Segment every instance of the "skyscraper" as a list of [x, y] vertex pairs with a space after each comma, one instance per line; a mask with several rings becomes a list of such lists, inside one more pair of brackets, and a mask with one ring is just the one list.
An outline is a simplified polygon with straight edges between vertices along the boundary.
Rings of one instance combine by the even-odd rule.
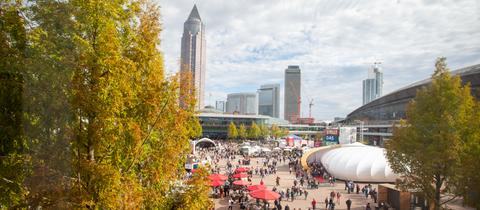
[[284, 109], [284, 119], [289, 121], [294, 124], [300, 117], [301, 90], [301, 69], [296, 65], [290, 65], [285, 71], [285, 86]]
[[[206, 50], [205, 31], [205, 27], [201, 19], [195, 4], [188, 18], [184, 24], [184, 31], [182, 36], [181, 49], [181, 68], [182, 73], [187, 73], [191, 74], [192, 78], [191, 82], [195, 88], [195, 96], [197, 100], [196, 109], [200, 109], [204, 107], [204, 99], [206, 58]], [[183, 84], [182, 87], [186, 87]], [[182, 80], [181, 82], [186, 82]]]
[[269, 84], [265, 85], [262, 85], [258, 91], [259, 98], [258, 101], [258, 114], [263, 115], [271, 116], [272, 117], [279, 118], [280, 100], [280, 84]]
[[383, 89], [383, 74], [380, 70], [376, 62], [370, 71], [369, 69], [369, 75], [367, 79], [363, 80], [363, 105], [364, 105], [376, 99], [377, 98], [381, 97]]
[[228, 113], [249, 114], [257, 114], [258, 109], [257, 108], [257, 98], [256, 93], [233, 93], [227, 95], [227, 106], [226, 112]]
[[215, 109], [222, 112], [222, 113], [226, 111], [225, 108], [226, 108], [225, 105], [226, 105], [225, 101], [216, 101], [216, 104]]

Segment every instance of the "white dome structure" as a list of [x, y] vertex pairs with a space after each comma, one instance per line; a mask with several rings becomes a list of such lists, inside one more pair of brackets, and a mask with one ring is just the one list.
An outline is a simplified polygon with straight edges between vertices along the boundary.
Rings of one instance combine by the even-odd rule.
[[325, 168], [327, 172], [338, 179], [365, 182], [394, 182], [399, 177], [397, 174], [393, 173], [389, 165], [385, 156], [385, 149], [382, 148], [364, 145], [360, 143], [355, 143], [351, 144], [337, 145], [323, 147], [312, 150], [305, 154], [302, 158], [302, 163], [305, 162], [311, 163], [320, 161]]

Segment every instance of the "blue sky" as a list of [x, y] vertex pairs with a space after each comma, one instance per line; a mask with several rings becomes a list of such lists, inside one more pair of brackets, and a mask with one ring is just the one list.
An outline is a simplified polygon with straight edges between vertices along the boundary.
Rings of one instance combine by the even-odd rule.
[[207, 57], [206, 104], [214, 104], [214, 100], [225, 100], [228, 93], [237, 92], [255, 92], [262, 84], [273, 83], [281, 83], [283, 95], [284, 70], [289, 65], [300, 65], [302, 72], [302, 112], [304, 116], [308, 115], [308, 101], [313, 99], [312, 115], [319, 120], [331, 120], [336, 116], [344, 116], [360, 106], [362, 102], [362, 80], [367, 77], [367, 71], [376, 60], [382, 62], [381, 67], [384, 74], [384, 95], [416, 81], [427, 78], [432, 73], [435, 59], [440, 56], [446, 56], [450, 68], [454, 69], [480, 63], [480, 1], [476, 0], [303, 0], [242, 0], [238, 1], [222, 0], [155, 0], [160, 4], [163, 27], [161, 49], [164, 53], [166, 67], [169, 74], [177, 73], [180, 54], [180, 42], [184, 22], [195, 2], [206, 27]]

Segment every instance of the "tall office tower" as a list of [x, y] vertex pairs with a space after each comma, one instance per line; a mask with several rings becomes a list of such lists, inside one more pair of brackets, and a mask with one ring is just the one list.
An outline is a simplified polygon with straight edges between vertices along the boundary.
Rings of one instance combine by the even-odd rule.
[[[182, 87], [195, 87], [195, 96], [197, 100], [196, 109], [200, 109], [204, 107], [204, 92], [205, 86], [206, 52], [205, 27], [199, 15], [196, 5], [194, 5], [187, 20], [185, 22], [181, 45], [181, 72], [190, 74], [192, 78], [191, 79], [192, 84], [188, 86], [182, 84]], [[183, 91], [189, 94], [193, 94], [191, 91]], [[181, 82], [185, 82], [183, 78]]]
[[228, 113], [249, 114], [247, 115], [253, 114], [257, 114], [257, 97], [256, 93], [233, 93], [227, 95], [227, 107], [226, 112]]
[[258, 91], [259, 98], [258, 101], [258, 114], [263, 115], [271, 116], [272, 117], [279, 118], [280, 100], [280, 84], [269, 84], [265, 85], [262, 85]]
[[381, 97], [383, 89], [383, 74], [380, 70], [376, 62], [370, 71], [369, 69], [369, 75], [367, 79], [363, 80], [363, 105], [364, 105], [380, 97]]
[[284, 109], [284, 119], [289, 121], [289, 122], [293, 123], [297, 122], [298, 118], [300, 118], [301, 93], [301, 69], [296, 65], [290, 65], [285, 71], [285, 86]]
[[225, 105], [225, 101], [216, 101], [216, 104], [215, 109], [222, 112], [222, 113], [226, 111], [225, 108], [226, 108]]

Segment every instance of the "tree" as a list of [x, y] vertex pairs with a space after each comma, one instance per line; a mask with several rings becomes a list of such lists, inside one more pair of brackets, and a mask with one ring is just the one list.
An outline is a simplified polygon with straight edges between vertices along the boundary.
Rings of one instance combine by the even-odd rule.
[[249, 138], [257, 140], [260, 137], [261, 131], [258, 125], [254, 122], [252, 122], [252, 124], [249, 129], [248, 132], [248, 136]]
[[238, 137], [238, 132], [236, 127], [234, 123], [232, 122], [230, 122], [228, 129], [228, 138], [231, 139], [237, 139]]
[[243, 140], [245, 140], [247, 137], [247, 131], [244, 124], [242, 123], [239, 128], [238, 131], [238, 137]]
[[270, 132], [268, 128], [265, 124], [262, 124], [259, 126], [260, 130], [260, 138], [264, 140], [265, 139], [269, 137], [270, 133]]
[[[0, 169], [0, 203], [8, 208], [95, 209], [172, 209], [175, 198], [168, 192], [175, 186], [171, 182], [181, 180], [184, 173], [184, 165], [189, 149], [189, 139], [201, 135], [201, 128], [194, 110], [195, 100], [186, 99], [184, 108], [179, 107], [179, 75], [165, 78], [162, 55], [158, 49], [160, 42], [159, 7], [148, 1], [82, 1], [72, 0], [68, 1], [31, 1], [22, 6], [22, 1], [1, 2], [0, 17], [1, 70], [8, 69], [11, 84], [1, 82], [0, 105], [9, 107], [8, 112], [0, 113], [2, 134], [8, 134], [9, 142], [2, 142]], [[188, 183], [195, 192], [204, 192], [205, 188], [201, 181], [193, 181]], [[211, 203], [205, 199], [195, 202], [195, 208], [202, 209], [209, 207]]]
[[23, 183], [30, 170], [29, 162], [28, 147], [24, 133], [22, 116], [24, 111], [24, 103], [23, 101], [25, 81], [23, 75], [19, 72], [25, 67], [24, 63], [26, 55], [26, 50], [27, 38], [25, 24], [25, 20], [21, 15], [24, 8], [19, 1], [1, 1], [0, 4], [0, 208], [13, 209], [20, 209], [28, 192]]
[[194, 173], [192, 179], [188, 180], [186, 184], [188, 186], [184, 193], [181, 193], [177, 202], [173, 207], [176, 209], [184, 210], [197, 209], [209, 209], [213, 206], [213, 202], [210, 200], [209, 195], [211, 188], [209, 185], [210, 181], [208, 178], [208, 171], [205, 167], [201, 167]]
[[270, 127], [270, 132], [272, 136], [276, 139], [279, 137], [280, 137], [281, 133], [281, 131], [279, 127], [275, 124], [272, 124], [271, 129]]
[[462, 150], [462, 143], [471, 137], [466, 135], [471, 127], [470, 123], [480, 120], [470, 117], [475, 116], [474, 99], [471, 95], [469, 85], [462, 86], [459, 76], [452, 77], [447, 68], [444, 58], [439, 58], [435, 65], [436, 69], [432, 76], [432, 83], [418, 91], [416, 97], [407, 107], [406, 120], [402, 120], [399, 125], [395, 127], [393, 138], [386, 144], [388, 160], [394, 172], [401, 175], [401, 180], [396, 184], [403, 189], [412, 189], [419, 190], [430, 203], [433, 209], [440, 209], [442, 204], [449, 201], [442, 201], [441, 194], [454, 192], [458, 185], [458, 169], [461, 168], [459, 156]]
[[477, 172], [480, 167], [480, 104], [478, 100], [474, 108], [475, 112], [471, 117], [469, 124], [470, 125], [467, 129], [466, 135], [463, 140], [465, 141], [461, 149], [461, 153], [459, 154], [460, 160], [460, 167], [457, 172], [459, 175], [458, 180], [460, 184], [458, 188], [459, 189], [459, 193], [464, 199], [466, 203], [477, 209], [480, 209], [480, 203], [478, 202], [480, 199], [480, 173]]

